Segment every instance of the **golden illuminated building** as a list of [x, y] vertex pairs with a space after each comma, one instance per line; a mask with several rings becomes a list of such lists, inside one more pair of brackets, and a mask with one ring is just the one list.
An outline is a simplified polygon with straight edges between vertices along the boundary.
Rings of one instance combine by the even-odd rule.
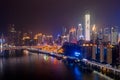
[[107, 48], [107, 63], [110, 64], [112, 63], [112, 50], [111, 45], [108, 45]]

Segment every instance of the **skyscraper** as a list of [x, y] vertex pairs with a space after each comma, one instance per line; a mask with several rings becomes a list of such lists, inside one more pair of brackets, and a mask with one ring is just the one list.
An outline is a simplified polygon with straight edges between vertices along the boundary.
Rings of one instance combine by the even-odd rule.
[[111, 43], [112, 45], [116, 45], [118, 42], [118, 34], [114, 26], [113, 28], [112, 26], [111, 31]]
[[118, 44], [120, 41], [120, 33], [118, 33]]
[[67, 29], [66, 27], [63, 27], [62, 31], [62, 35], [66, 35]]
[[76, 41], [76, 28], [73, 26], [69, 31], [69, 42], [74, 43], [76, 43], [77, 39]]
[[103, 38], [103, 42], [110, 42], [111, 41], [110, 38], [110, 28], [106, 27], [105, 29], [104, 27], [104, 33]]
[[83, 29], [81, 24], [79, 24], [77, 30], [77, 35], [76, 33], [77, 39], [78, 42], [79, 40], [84, 38], [83, 35]]
[[91, 40], [95, 43], [95, 42], [97, 39], [97, 30], [95, 24], [94, 24], [92, 28], [91, 34], [92, 32], [91, 36]]
[[8, 33], [9, 39], [8, 44], [12, 45], [16, 45], [16, 30], [14, 26], [16, 25], [12, 24], [12, 26], [10, 23], [9, 28], [9, 35]]
[[90, 14], [87, 13], [85, 16], [85, 39], [86, 41], [90, 41]]

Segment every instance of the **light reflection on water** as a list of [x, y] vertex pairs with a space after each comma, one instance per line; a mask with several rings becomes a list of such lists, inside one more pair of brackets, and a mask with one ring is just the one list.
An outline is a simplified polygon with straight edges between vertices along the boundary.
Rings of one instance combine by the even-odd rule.
[[3, 68], [3, 63], [1, 59], [0, 61], [0, 74], [2, 72]]
[[9, 78], [16, 78], [15, 76], [19, 77], [21, 80], [28, 79], [32, 79], [33, 77], [33, 80], [37, 79], [41, 80], [39, 79], [51, 80], [49, 79], [54, 80], [108, 80], [106, 79], [105, 79], [96, 74], [92, 73], [87, 73], [81, 72], [78, 66], [74, 66], [74, 64], [66, 64], [61, 61], [63, 60], [58, 60], [55, 58], [42, 54], [32, 54], [30, 55], [29, 55], [21, 57], [15, 57], [4, 59], [6, 58], [0, 58], [0, 76], [3, 78], [0, 78], [0, 80], [5, 79], [6, 79], [6, 75]]
[[0, 48], [0, 52], [1, 54], [3, 50]]
[[83, 79], [79, 77], [83, 75], [81, 73], [77, 66], [74, 68], [74, 72], [76, 80], [81, 80]]

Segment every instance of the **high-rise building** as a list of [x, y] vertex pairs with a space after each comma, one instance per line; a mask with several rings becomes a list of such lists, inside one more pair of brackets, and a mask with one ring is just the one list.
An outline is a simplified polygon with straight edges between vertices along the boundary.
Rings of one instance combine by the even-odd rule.
[[79, 40], [84, 38], [83, 33], [83, 31], [82, 24], [79, 24], [77, 30], [77, 35], [76, 33], [77, 39], [78, 42]]
[[69, 42], [74, 43], [76, 43], [77, 39], [76, 38], [76, 29], [77, 28], [73, 27], [69, 30]]
[[93, 25], [91, 33], [93, 33], [91, 35], [91, 39], [95, 44], [95, 40], [96, 41], [98, 36], [97, 35], [97, 30], [95, 25]]
[[114, 26], [113, 28], [112, 26], [111, 31], [111, 43], [112, 45], [116, 45], [118, 42], [118, 34]]
[[118, 44], [120, 41], [120, 32], [118, 35]]
[[53, 45], [53, 36], [51, 35], [46, 36], [47, 38], [47, 44], [49, 45]]
[[36, 34], [35, 34], [34, 38], [36, 46], [37, 45], [41, 45], [43, 41], [42, 36], [43, 36], [42, 33], [38, 33]]
[[112, 49], [109, 44], [107, 47], [107, 59], [106, 60], [108, 61], [105, 61], [109, 64], [112, 64], [112, 56], [113, 58], [112, 53]]
[[104, 47], [101, 43], [100, 48], [100, 62], [104, 62]]
[[42, 36], [42, 44], [46, 44], [46, 35], [44, 33]]
[[85, 39], [86, 41], [90, 41], [90, 14], [86, 14], [85, 17]]
[[16, 45], [16, 30], [14, 26], [16, 25], [12, 24], [12, 26], [10, 23], [9, 28], [9, 35], [8, 33], [9, 39], [8, 44], [12, 45]]
[[104, 27], [104, 33], [103, 38], [103, 42], [110, 42], [111, 41], [110, 37], [111, 33], [110, 35], [110, 30], [107, 26], [105, 29]]
[[62, 35], [66, 35], [67, 31], [67, 28], [65, 27], [63, 27], [62, 31]]
[[103, 31], [103, 29], [101, 28], [99, 32], [98, 31], [97, 36], [99, 40], [99, 44], [102, 44], [103, 40], [103, 34], [104, 36]]
[[30, 34], [28, 33], [24, 33], [23, 36], [22, 40], [23, 40], [22, 44], [28, 46], [30, 45]]
[[23, 35], [21, 31], [17, 31], [16, 34], [16, 43], [17, 47], [18, 45], [22, 45], [22, 39]]
[[92, 59], [95, 60], [96, 60], [96, 56], [97, 46], [95, 45], [93, 45], [92, 50]]

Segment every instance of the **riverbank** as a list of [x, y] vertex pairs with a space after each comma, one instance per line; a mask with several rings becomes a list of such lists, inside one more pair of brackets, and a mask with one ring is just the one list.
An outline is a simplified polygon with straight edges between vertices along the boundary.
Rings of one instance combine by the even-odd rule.
[[[44, 51], [37, 49], [39, 50], [35, 49], [36, 50], [32, 49], [33, 51], [34, 52], [39, 53], [37, 54], [42, 53], [52, 56], [59, 58], [57, 59], [62, 59], [66, 61], [67, 62], [73, 63], [76, 64], [80, 64], [80, 68], [82, 65], [82, 68], [86, 68], [86, 70], [95, 70], [102, 73], [102, 74], [106, 74], [105, 75], [110, 77], [116, 80], [119, 80], [120, 78], [120, 70], [113, 68], [110, 66], [109, 66], [102, 64], [94, 62], [92, 62], [88, 60], [84, 59], [81, 59], [81, 60], [75, 57], [67, 56], [61, 54], [46, 52], [48, 51]], [[31, 51], [30, 49], [29, 51]]]

